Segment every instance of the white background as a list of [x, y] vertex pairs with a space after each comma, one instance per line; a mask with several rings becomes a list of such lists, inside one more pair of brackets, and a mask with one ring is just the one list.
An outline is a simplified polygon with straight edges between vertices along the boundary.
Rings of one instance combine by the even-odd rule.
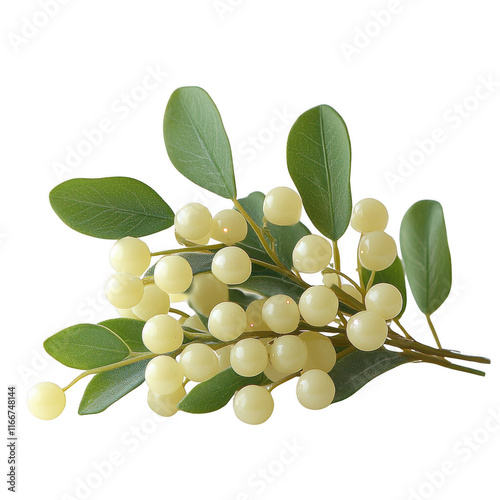
[[[457, 0], [259, 1], [212, 0], [171, 1], [75, 0], [57, 4], [48, 20], [37, 1], [3, 2], [1, 17], [1, 187], [2, 347], [3, 392], [9, 383], [17, 385], [19, 400], [19, 459], [18, 498], [32, 499], [165, 497], [181, 499], [234, 500], [314, 497], [375, 500], [499, 498], [500, 422], [494, 424], [491, 415], [500, 411], [498, 358], [499, 336], [495, 308], [498, 301], [498, 193], [500, 90], [498, 7], [492, 0]], [[24, 400], [30, 385], [47, 379], [65, 386], [76, 373], [43, 356], [42, 340], [71, 323], [100, 321], [114, 314], [102, 299], [101, 288], [111, 270], [106, 257], [112, 243], [71, 232], [51, 211], [47, 193], [62, 180], [75, 177], [132, 176], [152, 185], [175, 210], [193, 199], [207, 203], [213, 211], [230, 205], [189, 183], [170, 165], [162, 139], [163, 110], [172, 91], [183, 84], [205, 87], [220, 108], [238, 166], [239, 195], [291, 183], [286, 171], [285, 148], [288, 129], [300, 113], [322, 102], [334, 106], [348, 123], [353, 147], [353, 198], [376, 197], [388, 205], [391, 216], [389, 230], [396, 238], [403, 212], [419, 198], [440, 199], [445, 211], [454, 266], [454, 289], [435, 321], [444, 346], [494, 358], [485, 379], [428, 365], [407, 365], [377, 379], [352, 398], [320, 412], [310, 412], [296, 403], [293, 382], [275, 390], [275, 413], [264, 426], [246, 426], [235, 419], [231, 407], [203, 416], [183, 414], [156, 423], [146, 403], [145, 385], [102, 414], [83, 418], [76, 413], [84, 382], [69, 390], [67, 409], [59, 419], [42, 423], [27, 413]], [[62, 173], [53, 168], [106, 118], [111, 129], [79, 164]], [[439, 127], [446, 137], [392, 188], [386, 173], [398, 174], [398, 164], [417, 148], [415, 141], [427, 141]], [[404, 322], [419, 340], [432, 344], [432, 338], [411, 302]], [[341, 242], [344, 268], [353, 271], [356, 234], [350, 229]], [[171, 231], [145, 239], [156, 251], [173, 245]], [[157, 88], [138, 89], [150, 69], [159, 71]], [[94, 472], [109, 457], [121, 457], [111, 472]], [[481, 102], [473, 97], [482, 78], [496, 83], [489, 93], [480, 88]], [[444, 478], [438, 471], [447, 466], [454, 472]], [[140, 99], [124, 105], [125, 94]], [[284, 453], [287, 444], [297, 449], [296, 454]], [[459, 118], [464, 101], [468, 111]], [[87, 493], [81, 482], [92, 484]]]

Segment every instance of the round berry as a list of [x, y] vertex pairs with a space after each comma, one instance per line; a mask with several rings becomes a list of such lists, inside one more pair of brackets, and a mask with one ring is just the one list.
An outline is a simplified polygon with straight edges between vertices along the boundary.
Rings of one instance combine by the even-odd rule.
[[134, 237], [126, 237], [117, 241], [112, 248], [110, 254], [110, 262], [113, 268], [118, 272], [123, 272], [132, 274], [138, 276], [142, 275], [146, 271], [150, 264], [151, 258], [150, 251], [146, 243]]
[[233, 406], [236, 417], [243, 422], [248, 424], [255, 425], [263, 423], [268, 420], [272, 413], [274, 408], [274, 401], [269, 391], [264, 387], [253, 385], [248, 385], [239, 390], [236, 394], [233, 401]]
[[144, 290], [144, 286], [140, 278], [134, 275], [127, 273], [117, 273], [109, 278], [104, 289], [105, 295], [108, 300], [114, 307], [122, 309], [130, 309], [137, 305], [143, 297]]
[[142, 332], [142, 339], [145, 346], [152, 352], [158, 354], [163, 354], [171, 352], [177, 349], [182, 345], [183, 339], [183, 331], [179, 322], [166, 314], [159, 314], [149, 319], [144, 325]]
[[229, 302], [224, 302], [215, 306], [211, 311], [208, 322], [208, 327], [211, 334], [216, 338], [222, 341], [226, 342], [234, 340], [240, 336], [245, 330], [247, 319], [246, 313], [242, 307], [235, 303]]
[[386, 283], [381, 283], [371, 287], [366, 294], [365, 299], [366, 309], [379, 314], [385, 320], [389, 320], [398, 316], [402, 309], [403, 301], [400, 291], [393, 285]]
[[379, 314], [369, 311], [362, 311], [351, 317], [348, 322], [346, 332], [349, 340], [353, 346], [362, 351], [372, 351], [381, 347], [384, 343], [387, 337], [388, 329], [386, 322]]
[[171, 394], [177, 391], [182, 385], [184, 376], [182, 368], [176, 360], [169, 356], [158, 356], [151, 360], [146, 367], [145, 374], [145, 379], [148, 386], [153, 392], [160, 395]]
[[374, 231], [363, 235], [360, 241], [359, 248], [359, 258], [363, 267], [369, 270], [376, 271], [380, 271], [386, 269], [395, 261], [397, 254], [397, 248], [394, 239], [389, 235], [382, 231]]
[[303, 368], [304, 372], [314, 369], [318, 369], [328, 373], [334, 366], [336, 362], [336, 351], [330, 339], [318, 332], [309, 331], [305, 331], [298, 336], [306, 345], [308, 354], [306, 362]]
[[300, 220], [302, 209], [302, 202], [300, 196], [293, 190], [287, 187], [276, 187], [270, 191], [266, 196], [263, 205], [263, 211], [266, 219], [273, 224], [280, 226], [290, 226], [298, 223]]
[[329, 273], [323, 273], [322, 279], [323, 285], [329, 288], [330, 288], [334, 285], [338, 287], [342, 287], [341, 286], [340, 276], [338, 274], [331, 272], [327, 272]]
[[132, 309], [125, 309], [115, 308], [119, 315], [123, 318], [136, 319], [140, 319], [138, 316], [133, 313]]
[[197, 315], [193, 315], [184, 320], [183, 327], [193, 328], [191, 329], [202, 331], [208, 331], [204, 324], [201, 321]]
[[313, 369], [302, 374], [298, 379], [296, 391], [297, 397], [301, 405], [312, 410], [316, 410], [325, 408], [331, 404], [335, 395], [335, 386], [333, 381], [327, 373], [318, 369]]
[[299, 311], [306, 322], [314, 326], [325, 326], [332, 322], [335, 318], [338, 310], [339, 302], [337, 296], [331, 289], [324, 286], [312, 286], [303, 293], [299, 301]]
[[315, 273], [320, 271], [326, 267], [329, 264], [332, 257], [332, 248], [330, 243], [324, 237], [317, 235], [306, 235], [298, 241], [293, 251], [292, 257], [294, 267], [299, 271], [305, 273]]
[[195, 276], [191, 287], [189, 291], [189, 299], [194, 309], [198, 311], [205, 316], [208, 317], [212, 309], [218, 304], [222, 302], [227, 302], [229, 298], [229, 290], [227, 285], [218, 279], [211, 273], [203, 273]]
[[152, 411], [161, 416], [166, 417], [170, 417], [176, 414], [178, 410], [177, 405], [184, 397], [186, 394], [185, 388], [181, 385], [174, 393], [165, 395], [159, 395], [150, 390], [148, 392], [147, 402]]
[[269, 327], [268, 327], [263, 319], [262, 314], [262, 310], [265, 303], [267, 299], [259, 299], [254, 301], [249, 304], [246, 310], [247, 318], [247, 326], [245, 331], [249, 332], [253, 331], [256, 332], [269, 331]]
[[175, 216], [175, 230], [181, 237], [194, 242], [206, 237], [210, 233], [212, 225], [212, 217], [208, 209], [204, 205], [197, 203], [190, 203], [179, 210]]
[[284, 373], [277, 370], [274, 367], [271, 363], [268, 363], [264, 371], [264, 375], [270, 380], [274, 382], [281, 380], [288, 375], [290, 374], [288, 373]]
[[295, 301], [290, 296], [280, 294], [271, 297], [266, 300], [262, 309], [262, 317], [264, 321], [273, 332], [280, 334], [285, 334], [290, 333], [296, 330], [299, 324], [300, 319], [300, 315], [298, 307]]
[[220, 249], [213, 258], [211, 269], [214, 276], [222, 282], [231, 285], [241, 284], [249, 278], [252, 270], [252, 266], [250, 258], [244, 250], [238, 247], [233, 246]]
[[180, 256], [176, 255], [169, 255], [162, 258], [156, 263], [154, 273], [154, 280], [157, 286], [163, 291], [170, 294], [175, 294], [185, 292], [190, 286], [193, 279], [193, 274], [192, 269], [187, 260]]
[[155, 284], [145, 285], [143, 296], [138, 304], [132, 308], [133, 313], [143, 320], [146, 321], [159, 314], [164, 314], [168, 313], [170, 306], [170, 298], [168, 294], [164, 292]]
[[274, 368], [280, 372], [285, 373], [294, 373], [303, 369], [306, 363], [308, 355], [307, 347], [304, 341], [298, 337], [293, 335], [285, 335], [285, 336], [275, 339], [269, 349], [269, 359]]
[[232, 345], [228, 345], [218, 349], [215, 351], [217, 355], [218, 359], [219, 367], [219, 372], [223, 371], [231, 366], [230, 359], [230, 354], [233, 347]]
[[187, 346], [181, 354], [179, 362], [183, 370], [186, 377], [190, 380], [196, 382], [202, 382], [214, 376], [219, 370], [219, 363], [218, 358], [214, 350], [206, 344], [194, 343]]
[[59, 416], [65, 408], [66, 400], [65, 394], [61, 387], [51, 382], [42, 382], [31, 388], [28, 394], [27, 405], [30, 412], [36, 417], [43, 420], [51, 420]]
[[268, 355], [266, 347], [260, 340], [251, 338], [241, 340], [235, 344], [230, 353], [230, 362], [233, 369], [236, 373], [242, 376], [247, 377], [255, 376], [263, 372], [267, 365], [268, 361]]
[[221, 242], [227, 245], [232, 245], [245, 239], [248, 229], [248, 225], [243, 215], [235, 210], [227, 209], [221, 211], [214, 216], [212, 225], [211, 236], [214, 240]]
[[360, 201], [354, 206], [351, 221], [351, 225], [354, 230], [363, 233], [375, 231], [383, 231], [386, 229], [388, 222], [388, 212], [384, 204], [377, 200], [372, 198], [367, 198]]
[[363, 299], [362, 295], [358, 289], [351, 284], [342, 284], [341, 289], [359, 302], [363, 304]]

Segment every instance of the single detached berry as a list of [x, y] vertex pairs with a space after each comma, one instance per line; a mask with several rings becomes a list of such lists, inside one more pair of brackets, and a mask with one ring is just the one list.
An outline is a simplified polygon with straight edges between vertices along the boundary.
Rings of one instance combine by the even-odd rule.
[[130, 309], [137, 305], [143, 297], [144, 287], [143, 283], [139, 277], [128, 273], [117, 273], [109, 278], [104, 289], [105, 295], [108, 300], [114, 307], [122, 309]]
[[230, 353], [230, 363], [235, 372], [244, 377], [251, 377], [263, 372], [267, 365], [268, 361], [268, 353], [266, 348], [260, 340], [251, 338], [241, 340], [235, 344]]
[[183, 331], [179, 322], [166, 314], [161, 314], [152, 317], [145, 323], [142, 332], [142, 339], [145, 346], [152, 352], [158, 354], [163, 354], [171, 352], [177, 349], [182, 345], [183, 339]]
[[30, 412], [36, 417], [43, 420], [51, 420], [59, 416], [65, 408], [66, 402], [65, 394], [61, 387], [51, 382], [42, 382], [31, 388], [28, 394], [27, 405]]
[[307, 360], [303, 368], [304, 372], [314, 369], [318, 369], [328, 373], [334, 366], [336, 362], [336, 351], [330, 339], [318, 332], [309, 331], [305, 331], [298, 336], [306, 344], [307, 350]]
[[229, 290], [227, 285], [218, 279], [211, 273], [204, 273], [194, 276], [192, 285], [189, 291], [189, 299], [193, 308], [204, 316], [208, 317], [213, 308], [218, 304], [229, 300]]
[[367, 198], [360, 201], [354, 206], [351, 221], [351, 225], [354, 230], [363, 233], [378, 231], [384, 231], [387, 226], [389, 217], [388, 212], [384, 204], [377, 200], [372, 198]]
[[213, 218], [211, 233], [211, 237], [215, 240], [223, 243], [227, 245], [232, 245], [245, 239], [248, 229], [248, 225], [243, 215], [235, 210], [229, 209], [218, 212]]
[[331, 289], [324, 286], [312, 286], [303, 293], [299, 301], [299, 309], [300, 313], [306, 322], [313, 326], [325, 326], [332, 322], [335, 318], [338, 310], [339, 302], [337, 296]]
[[231, 246], [219, 250], [215, 255], [212, 261], [211, 269], [214, 276], [222, 282], [228, 285], [234, 285], [241, 284], [249, 278], [252, 270], [252, 266], [250, 258], [244, 250], [238, 247]]
[[304, 341], [297, 336], [293, 335], [286, 335], [274, 340], [269, 349], [269, 358], [272, 365], [277, 371], [284, 373], [294, 373], [303, 369], [307, 361], [308, 354], [307, 347]]
[[177, 405], [183, 398], [186, 394], [185, 388], [181, 385], [175, 392], [171, 394], [161, 395], [157, 394], [150, 390], [148, 392], [147, 402], [152, 411], [161, 416], [166, 417], [170, 417], [176, 414], [178, 410]]
[[403, 303], [403, 299], [399, 290], [393, 285], [386, 283], [381, 283], [370, 287], [365, 297], [366, 310], [377, 313], [386, 320], [392, 319], [398, 316], [402, 309]]
[[397, 254], [397, 248], [394, 239], [389, 235], [382, 231], [374, 231], [363, 235], [360, 241], [359, 248], [359, 258], [362, 265], [365, 268], [372, 271], [380, 271], [385, 269], [392, 265], [396, 258]]
[[210, 314], [208, 322], [208, 327], [211, 334], [216, 338], [224, 342], [232, 341], [239, 337], [245, 330], [247, 322], [247, 316], [245, 310], [237, 304], [232, 302], [223, 302], [214, 307]]
[[236, 394], [233, 400], [233, 407], [236, 417], [243, 422], [248, 424], [255, 425], [263, 423], [269, 419], [274, 409], [274, 401], [269, 391], [264, 387], [253, 385], [248, 385], [239, 390]]
[[133, 313], [141, 319], [145, 321], [159, 314], [164, 314], [168, 313], [170, 306], [170, 298], [168, 294], [164, 292], [155, 284], [150, 284], [145, 286], [143, 296], [138, 304], [132, 308]]
[[206, 237], [210, 233], [212, 226], [212, 217], [209, 210], [204, 205], [197, 203], [190, 203], [178, 211], [175, 216], [175, 230], [181, 237], [194, 242]]
[[299, 271], [305, 273], [315, 273], [320, 271], [326, 267], [330, 262], [332, 258], [332, 248], [330, 243], [324, 237], [317, 235], [306, 235], [298, 241], [293, 251], [292, 257], [294, 267]]
[[273, 224], [280, 226], [290, 226], [296, 224], [300, 221], [302, 210], [302, 202], [300, 196], [293, 190], [287, 187], [276, 187], [270, 191], [266, 196], [263, 205], [263, 211], [266, 219]]
[[171, 394], [177, 391], [182, 385], [184, 376], [183, 371], [180, 365], [176, 360], [169, 356], [158, 356], [151, 360], [146, 367], [145, 374], [145, 379], [148, 386], [153, 392], [160, 395]]
[[388, 331], [388, 327], [384, 319], [377, 313], [369, 311], [362, 311], [351, 317], [348, 322], [346, 332], [349, 340], [353, 346], [362, 351], [372, 351], [381, 347], [384, 343], [387, 337]]
[[282, 294], [278, 294], [267, 299], [262, 309], [262, 315], [263, 319], [270, 329], [276, 333], [281, 334], [285, 334], [290, 333], [297, 329], [300, 319], [300, 315], [298, 307], [296, 303], [291, 297]]
[[173, 294], [181, 293], [187, 290], [191, 285], [193, 278], [193, 274], [192, 269], [187, 260], [180, 256], [176, 255], [170, 255], [162, 258], [156, 263], [154, 273], [154, 281], [159, 288], [166, 293]]
[[212, 348], [205, 344], [197, 343], [193, 343], [185, 348], [181, 354], [179, 362], [187, 379], [197, 382], [202, 382], [214, 376], [219, 370], [219, 361], [215, 352]]
[[134, 237], [126, 237], [117, 241], [112, 248], [110, 254], [110, 262], [113, 268], [118, 272], [123, 272], [132, 274], [138, 276], [142, 275], [146, 271], [150, 264], [151, 258], [150, 251], [146, 243]]
[[321, 370], [313, 369], [304, 373], [299, 377], [296, 390], [297, 397], [300, 404], [306, 408], [313, 410], [317, 410], [325, 408], [331, 404], [335, 395], [335, 386], [333, 381], [327, 373]]

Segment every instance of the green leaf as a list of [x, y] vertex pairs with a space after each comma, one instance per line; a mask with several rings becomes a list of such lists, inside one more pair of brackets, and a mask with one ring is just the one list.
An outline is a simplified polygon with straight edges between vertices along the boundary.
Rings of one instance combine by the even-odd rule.
[[44, 345], [45, 350], [54, 358], [61, 363], [69, 367], [85, 370], [104, 366], [121, 361], [129, 355], [130, 351], [124, 342], [115, 334], [107, 328], [103, 326], [90, 324], [78, 324], [63, 330], [45, 340]]
[[206, 413], [218, 410], [226, 405], [233, 396], [236, 391], [247, 385], [261, 385], [267, 381], [266, 377], [262, 374], [252, 377], [243, 377], [239, 375], [231, 368], [227, 368], [210, 379], [195, 386], [178, 404], [178, 408], [182, 411], [192, 413]]
[[383, 347], [375, 351], [365, 352], [357, 350], [339, 359], [334, 368], [328, 373], [335, 384], [336, 391], [333, 403], [341, 401], [351, 396], [369, 382], [380, 375], [394, 368], [411, 361], [400, 353], [388, 350]]
[[436, 311], [447, 298], [451, 289], [452, 279], [452, 271], [451, 260], [443, 211], [442, 207], [437, 201], [423, 200], [414, 204], [406, 213], [401, 223], [400, 238], [402, 256], [411, 290], [418, 306], [424, 314], [429, 315]]
[[[310, 234], [309, 230], [304, 224], [300, 223], [290, 226], [278, 226], [268, 223], [268, 228], [272, 236], [275, 240], [275, 250], [280, 261], [290, 270], [292, 266], [292, 253], [295, 246], [299, 239], [306, 235]], [[263, 203], [266, 196], [260, 192], [254, 192], [245, 198], [238, 200], [245, 210], [259, 227], [262, 227], [263, 215]], [[237, 245], [244, 249], [252, 258], [273, 264], [272, 260], [262, 246], [256, 234], [250, 226], [247, 237]]]
[[234, 302], [238, 304], [245, 309], [247, 308], [249, 304], [256, 300], [263, 298], [260, 294], [247, 293], [237, 288], [229, 288], [229, 301]]
[[172, 210], [154, 190], [140, 181], [126, 177], [109, 177], [97, 179], [71, 179], [60, 184], [51, 191], [49, 197], [52, 208], [65, 224], [78, 232], [94, 237], [106, 239], [119, 239], [127, 236], [140, 237], [152, 234], [170, 227], [174, 222], [174, 214]]
[[198, 87], [183, 87], [174, 91], [168, 102], [165, 113], [163, 127], [165, 144], [170, 160], [177, 170], [194, 183], [225, 198], [232, 199], [236, 198], [236, 189], [230, 144], [219, 113], [214, 103], [207, 92]]
[[289, 172], [301, 196], [305, 210], [316, 228], [325, 236], [333, 240], [338, 240], [345, 232], [350, 222], [352, 203], [350, 183], [351, 153], [350, 141], [346, 125], [340, 115], [331, 106], [321, 105], [307, 111], [298, 118], [290, 132], [287, 145], [287, 162]]
[[[402, 316], [406, 308], [407, 298], [405, 278], [405, 274], [402, 263], [399, 257], [396, 257], [396, 259], [390, 267], [382, 271], [377, 271], [375, 275], [374, 284], [387, 283], [394, 285], [400, 292], [402, 296], [403, 302], [402, 310], [398, 316], [398, 318]], [[367, 285], [372, 272], [362, 267], [362, 274], [364, 285]]]
[[114, 318], [116, 319], [111, 319], [100, 322], [99, 325], [105, 326], [123, 340], [132, 352], [149, 352], [142, 340], [142, 330], [145, 322], [141, 320], [126, 318]]
[[239, 288], [253, 292], [255, 292], [266, 297], [270, 297], [277, 294], [284, 294], [289, 296], [298, 303], [301, 296], [305, 289], [304, 288], [285, 277], [265, 276], [251, 276], [248, 280], [239, 286]]
[[144, 382], [145, 367], [150, 360], [142, 360], [131, 364], [98, 374], [94, 376], [87, 386], [83, 395], [78, 411], [79, 415], [84, 415], [100, 413]]

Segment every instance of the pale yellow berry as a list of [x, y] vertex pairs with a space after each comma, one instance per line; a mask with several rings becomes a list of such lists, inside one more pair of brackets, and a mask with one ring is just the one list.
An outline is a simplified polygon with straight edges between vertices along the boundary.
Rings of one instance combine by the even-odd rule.
[[210, 239], [210, 233], [205, 236], [205, 237], [198, 239], [192, 239], [188, 241], [190, 241], [196, 245], [207, 245]]
[[135, 319], [140, 319], [138, 316], [133, 313], [132, 309], [125, 309], [115, 308], [119, 315], [124, 318]]
[[301, 405], [312, 410], [316, 410], [325, 408], [331, 404], [335, 395], [335, 386], [333, 381], [327, 373], [318, 369], [313, 369], [304, 373], [299, 377], [296, 390], [297, 397]]
[[137, 305], [143, 297], [144, 290], [144, 286], [140, 278], [134, 275], [127, 273], [117, 273], [109, 278], [104, 289], [105, 295], [108, 300], [115, 308], [124, 309], [130, 309]]
[[278, 294], [267, 299], [263, 306], [262, 313], [263, 319], [270, 329], [276, 333], [281, 334], [285, 334], [290, 333], [297, 329], [300, 319], [300, 315], [298, 306], [292, 298], [286, 295]]
[[298, 241], [292, 253], [293, 263], [294, 267], [299, 271], [305, 273], [315, 273], [320, 271], [326, 267], [329, 264], [332, 257], [332, 248], [330, 243], [324, 237], [317, 235], [306, 235]]
[[126, 237], [117, 241], [112, 248], [110, 254], [110, 262], [113, 268], [118, 272], [123, 272], [132, 274], [138, 276], [142, 275], [146, 271], [150, 264], [151, 258], [150, 251], [146, 243], [134, 237]]
[[263, 211], [266, 219], [273, 224], [281, 226], [290, 226], [298, 223], [300, 220], [302, 209], [302, 202], [300, 196], [293, 190], [287, 187], [278, 187], [271, 190], [266, 196], [263, 205]]
[[361, 292], [351, 284], [342, 284], [341, 289], [359, 302], [363, 304], [363, 298]]
[[394, 319], [401, 312], [403, 304], [402, 296], [399, 290], [393, 285], [386, 283], [381, 283], [371, 287], [368, 291], [365, 298], [366, 310], [377, 313], [386, 320]]
[[382, 231], [374, 231], [363, 235], [360, 241], [359, 248], [359, 258], [363, 267], [369, 270], [376, 271], [380, 271], [389, 267], [394, 261], [397, 255], [397, 248], [394, 239], [389, 235]]
[[229, 297], [229, 290], [227, 285], [219, 280], [211, 273], [203, 273], [195, 276], [191, 287], [189, 291], [189, 300], [195, 310], [208, 317], [212, 309], [219, 303], [228, 301]]
[[267, 299], [259, 299], [254, 301], [249, 304], [246, 310], [247, 316], [247, 326], [245, 331], [249, 332], [253, 331], [256, 332], [269, 331], [269, 328], [266, 324], [262, 317], [262, 310], [265, 303]]
[[230, 359], [230, 354], [233, 347], [232, 345], [227, 345], [227, 346], [220, 348], [215, 351], [217, 355], [218, 359], [219, 367], [219, 372], [224, 370], [230, 367], [231, 366]]
[[137, 315], [142, 320], [146, 321], [159, 314], [164, 314], [168, 313], [170, 306], [170, 299], [168, 294], [164, 292], [155, 284], [150, 284], [145, 286], [143, 296], [138, 304], [132, 308], [133, 313]]
[[308, 354], [307, 347], [304, 341], [298, 337], [293, 335], [286, 335], [274, 340], [269, 349], [269, 358], [271, 363], [276, 370], [283, 373], [294, 373], [300, 370], [302, 370], [306, 363]]
[[183, 331], [179, 322], [166, 314], [161, 314], [152, 317], [145, 323], [142, 332], [142, 339], [145, 346], [152, 352], [158, 354], [163, 354], [171, 352], [177, 349], [182, 345], [183, 339]]
[[354, 347], [362, 351], [372, 351], [381, 347], [384, 343], [387, 337], [388, 331], [388, 327], [384, 319], [377, 313], [369, 311], [363, 311], [356, 314], [349, 319], [346, 330], [348, 339]]
[[29, 411], [36, 417], [43, 420], [51, 420], [59, 416], [65, 408], [66, 400], [65, 394], [61, 387], [51, 382], [42, 382], [32, 387], [28, 393], [27, 404]]
[[191, 285], [193, 278], [193, 274], [192, 269], [187, 260], [180, 256], [176, 255], [170, 255], [162, 258], [156, 263], [154, 273], [154, 280], [157, 286], [166, 293], [173, 294], [181, 293], [187, 290]]
[[264, 371], [264, 375], [270, 380], [274, 382], [281, 380], [288, 375], [290, 374], [288, 373], [284, 373], [277, 370], [274, 367], [271, 363], [268, 363]]
[[377, 200], [372, 198], [367, 198], [360, 201], [354, 206], [351, 221], [351, 225], [353, 229], [361, 233], [376, 231], [384, 231], [387, 226], [389, 217], [388, 212], [384, 204]]
[[227, 209], [221, 211], [214, 216], [212, 225], [211, 236], [214, 240], [221, 242], [227, 245], [232, 245], [245, 239], [248, 229], [248, 225], [243, 215], [235, 210]]
[[214, 276], [222, 282], [231, 285], [241, 284], [250, 277], [252, 266], [250, 258], [244, 250], [238, 247], [232, 246], [221, 249], [217, 252], [212, 261], [212, 265], [211, 269]]
[[145, 379], [148, 386], [151, 390], [157, 394], [162, 395], [175, 393], [182, 385], [184, 376], [182, 368], [176, 360], [169, 356], [157, 356], [148, 363], [145, 372]]
[[317, 369], [328, 372], [333, 368], [336, 362], [336, 351], [330, 339], [318, 332], [306, 331], [299, 335], [299, 338], [305, 342], [308, 354], [306, 363], [303, 368], [304, 372], [313, 369]]
[[206, 331], [208, 331], [204, 324], [201, 321], [197, 315], [193, 315], [184, 320], [183, 327], [191, 328], [195, 330]]
[[322, 277], [322, 281], [325, 287], [331, 288], [334, 285], [338, 287], [341, 287], [341, 283], [339, 275], [335, 273], [331, 272], [324, 272]]
[[219, 370], [219, 362], [216, 353], [212, 348], [205, 344], [198, 343], [194, 343], [187, 346], [181, 354], [179, 362], [183, 370], [186, 377], [190, 380], [197, 382], [202, 382], [214, 376]]
[[170, 301], [171, 305], [173, 303], [177, 303], [186, 302], [188, 298], [188, 295], [185, 293], [175, 293], [173, 294], [169, 293]]
[[179, 210], [175, 216], [175, 231], [182, 237], [188, 240], [192, 241], [201, 239], [207, 236], [210, 232], [212, 225], [212, 217], [208, 209], [204, 205], [197, 203], [190, 203]]
[[303, 293], [299, 301], [299, 311], [306, 322], [314, 326], [325, 326], [332, 322], [335, 318], [338, 310], [339, 302], [337, 296], [331, 289], [324, 286], [312, 286]]
[[254, 385], [248, 385], [239, 390], [236, 394], [233, 401], [233, 406], [236, 417], [243, 422], [248, 424], [255, 425], [260, 424], [269, 419], [274, 409], [274, 401], [269, 391], [263, 387]]
[[216, 338], [222, 341], [226, 342], [234, 340], [240, 336], [245, 330], [247, 319], [246, 313], [242, 307], [235, 303], [229, 302], [224, 302], [215, 306], [211, 311], [208, 322], [208, 327], [211, 334]]
[[177, 405], [184, 397], [186, 394], [185, 388], [181, 385], [175, 392], [171, 394], [161, 395], [157, 394], [150, 390], [148, 392], [147, 402], [152, 411], [161, 416], [166, 417], [170, 417], [176, 414], [178, 410]]
[[232, 367], [235, 372], [242, 376], [247, 377], [255, 376], [263, 372], [267, 365], [268, 361], [268, 356], [267, 349], [259, 339], [249, 338], [238, 341], [230, 352], [230, 362]]

